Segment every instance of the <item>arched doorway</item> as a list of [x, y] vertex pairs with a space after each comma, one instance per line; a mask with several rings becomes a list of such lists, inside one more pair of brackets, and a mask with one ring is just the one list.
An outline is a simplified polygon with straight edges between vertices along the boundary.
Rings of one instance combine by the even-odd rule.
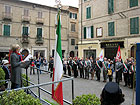
[[71, 51], [70, 53], [70, 57], [74, 57], [74, 51]]
[[131, 48], [131, 57], [133, 57], [134, 59], [135, 53], [134, 55], [135, 50], [134, 52], [135, 48], [133, 45]]

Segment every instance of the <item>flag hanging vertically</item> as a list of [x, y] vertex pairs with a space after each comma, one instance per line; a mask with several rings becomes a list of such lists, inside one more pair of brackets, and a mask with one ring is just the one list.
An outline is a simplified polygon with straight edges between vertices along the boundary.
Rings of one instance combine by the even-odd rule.
[[103, 50], [101, 50], [99, 57], [100, 59], [98, 60], [103, 61]]
[[[56, 38], [56, 43], [55, 50], [54, 61], [53, 76], [53, 81], [57, 81], [61, 80], [61, 79], [63, 75], [63, 71], [62, 56], [61, 41], [61, 28], [60, 15], [60, 11], [58, 11], [57, 20], [58, 25], [57, 23]], [[52, 98], [58, 103], [62, 105], [63, 105], [63, 93], [62, 86], [62, 82], [57, 83], [52, 85]]]
[[120, 46], [118, 46], [118, 50], [116, 55], [116, 59], [121, 59], [121, 55]]

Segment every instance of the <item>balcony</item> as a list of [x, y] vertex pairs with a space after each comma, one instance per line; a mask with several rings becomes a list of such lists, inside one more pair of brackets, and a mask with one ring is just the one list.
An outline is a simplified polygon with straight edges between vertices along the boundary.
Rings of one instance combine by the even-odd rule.
[[30, 23], [31, 19], [31, 17], [29, 16], [24, 16], [23, 14], [22, 18], [22, 22], [25, 22]]
[[7, 20], [12, 21], [13, 14], [11, 13], [3, 12], [2, 15], [3, 20]]
[[22, 41], [20, 42], [25, 43], [27, 43], [28, 45], [29, 41], [29, 36], [27, 35], [22, 35]]
[[39, 35], [36, 39], [36, 44], [43, 44], [44, 42], [43, 38], [40, 36]]
[[36, 24], [42, 24], [43, 26], [44, 22], [44, 18], [36, 18]]

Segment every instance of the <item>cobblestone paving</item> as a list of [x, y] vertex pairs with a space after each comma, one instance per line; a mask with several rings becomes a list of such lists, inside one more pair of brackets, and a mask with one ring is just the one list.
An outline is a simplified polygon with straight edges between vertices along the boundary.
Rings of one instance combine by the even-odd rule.
[[[102, 82], [103, 80], [102, 76], [100, 82], [96, 81], [96, 77], [94, 77], [94, 80], [92, 80], [82, 79], [78, 77], [79, 78], [74, 78], [74, 97], [79, 96], [83, 94], [96, 94], [96, 96], [100, 97], [101, 92], [103, 88], [106, 83]], [[63, 95], [64, 99], [68, 100], [68, 101], [72, 102], [72, 83], [71, 81], [67, 81], [63, 83]], [[133, 92], [132, 89], [127, 88], [129, 87], [124, 87], [123, 84], [124, 84], [123, 81], [120, 85], [121, 88], [123, 93], [124, 93], [125, 97], [125, 102], [121, 105], [131, 105], [132, 103], [132, 96]], [[50, 77], [50, 75], [46, 73], [42, 73], [41, 75], [40, 73], [40, 83], [52, 82], [51, 81], [53, 80]], [[36, 84], [37, 84], [37, 74], [33, 75], [29, 75], [29, 72], [28, 74], [29, 76], [31, 81]], [[41, 96], [43, 99], [47, 99], [51, 101], [54, 101], [52, 100], [50, 95], [46, 94], [43, 92], [41, 92]], [[51, 85], [46, 85], [48, 86], [43, 86], [43, 88], [51, 92]], [[33, 89], [33, 90], [37, 92], [37, 89]], [[23, 71], [24, 73], [24, 70]]]

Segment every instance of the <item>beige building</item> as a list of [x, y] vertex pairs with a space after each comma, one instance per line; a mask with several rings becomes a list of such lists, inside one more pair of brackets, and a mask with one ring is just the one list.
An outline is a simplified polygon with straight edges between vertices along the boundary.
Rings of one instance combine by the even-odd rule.
[[[57, 24], [56, 18], [57, 14], [57, 8], [28, 2], [16, 0], [0, 0], [0, 53], [1, 57], [5, 55], [6, 52], [8, 54], [10, 47], [10, 45], [15, 43], [19, 44], [22, 48], [22, 50], [27, 49], [28, 49], [31, 54], [36, 57], [43, 56], [41, 57], [45, 57], [49, 60], [49, 56], [53, 56], [54, 55], [55, 43], [55, 36]], [[67, 10], [61, 10], [61, 30], [62, 48], [62, 52], [64, 57], [68, 57], [70, 51], [75, 51], [75, 49], [72, 49], [69, 40], [70, 33], [69, 28], [69, 23], [70, 19], [69, 16], [70, 12]], [[78, 37], [78, 32], [77, 35]]]
[[140, 34], [139, 29], [140, 31], [139, 23], [140, 19], [140, 0], [79, 0], [79, 38], [78, 47], [79, 57], [86, 57], [93, 56], [94, 58], [98, 57], [102, 49], [103, 51], [103, 55], [108, 58], [113, 59], [116, 55], [118, 47], [120, 44], [122, 60], [123, 59], [124, 60], [129, 57], [136, 57], [136, 49], [134, 45], [137, 43], [140, 43]]
[[69, 50], [69, 56], [73, 57], [78, 56], [78, 30], [79, 32], [78, 28], [79, 30], [78, 25], [79, 25], [78, 21], [79, 17], [79, 13], [78, 8], [70, 6], [63, 6], [62, 9], [70, 11], [69, 12], [69, 20], [68, 31], [69, 35], [68, 33], [69, 40], [68, 38]]

